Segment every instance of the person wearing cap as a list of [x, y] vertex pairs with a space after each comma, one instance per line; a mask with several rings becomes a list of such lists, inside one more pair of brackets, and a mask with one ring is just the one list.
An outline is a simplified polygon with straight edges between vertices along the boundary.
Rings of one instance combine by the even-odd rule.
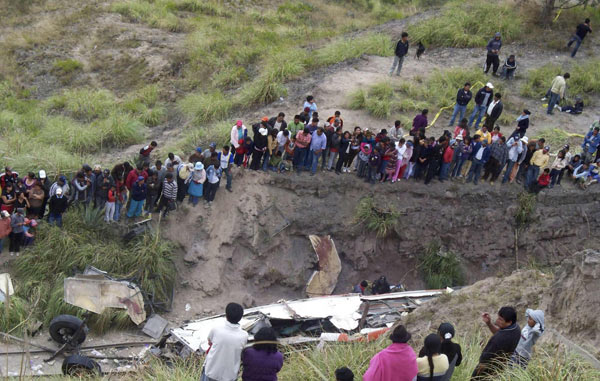
[[0, 254], [2, 253], [4, 242], [9, 236], [12, 230], [11, 225], [11, 220], [10, 215], [8, 211], [2, 210], [0, 213]]
[[287, 127], [287, 123], [284, 119], [285, 117], [285, 113], [281, 112], [279, 112], [277, 116], [269, 119], [268, 122], [269, 127], [278, 131], [282, 131], [286, 129]]
[[470, 91], [471, 85], [469, 82], [466, 82], [462, 88], [457, 91], [456, 101], [451, 119], [449, 122], [448, 126], [453, 126], [456, 118], [459, 114], [459, 120], [462, 120], [466, 111], [468, 103], [472, 100], [472, 92]]
[[178, 186], [173, 172], [167, 172], [162, 187], [162, 193], [159, 201], [158, 206], [157, 212], [161, 212], [163, 208], [165, 209], [163, 213], [163, 218], [167, 216], [169, 212], [176, 209], [176, 201], [178, 193]]
[[594, 155], [598, 149], [600, 145], [600, 127], [595, 127], [585, 135], [582, 145], [581, 144], [582, 150], [582, 158], [584, 162], [590, 162], [594, 161]]
[[574, 41], [575, 42], [575, 46], [571, 53], [571, 57], [574, 58], [578, 50], [587, 34], [588, 33], [592, 33], [591, 22], [589, 18], [586, 18], [583, 23], [577, 25], [575, 32], [568, 42], [566, 46], [570, 48]]
[[189, 184], [188, 189], [189, 199], [189, 203], [195, 206], [198, 204], [199, 200], [203, 195], [203, 186], [206, 179], [206, 173], [204, 165], [202, 162], [197, 162], [191, 175], [186, 181], [187, 184]]
[[189, 156], [188, 161], [189, 162], [193, 164], [204, 159], [203, 151], [201, 147], [196, 147], [196, 148], [193, 153]]
[[144, 203], [146, 199], [147, 193], [147, 186], [145, 183], [145, 179], [143, 176], [139, 176], [133, 186], [131, 192], [131, 199], [127, 215], [128, 218], [135, 218], [139, 217], [142, 213]]
[[496, 76], [500, 61], [499, 60], [499, 53], [502, 46], [501, 33], [497, 32], [492, 39], [490, 39], [486, 47], [487, 51], [487, 56], [484, 71], [487, 74], [489, 71], [490, 67], [493, 67], [492, 74]]
[[48, 221], [50, 225], [54, 224], [60, 228], [62, 227], [62, 215], [66, 210], [68, 206], [68, 198], [64, 195], [62, 187], [57, 187], [55, 192], [50, 198], [48, 203], [49, 207]]
[[392, 66], [389, 72], [389, 75], [392, 76], [396, 68], [396, 75], [399, 76], [403, 65], [403, 62], [409, 50], [409, 46], [408, 33], [404, 31], [401, 34], [401, 39], [396, 43], [394, 58]]
[[[205, 149], [202, 154], [204, 158], [205, 159], [210, 158], [213, 152], [216, 152], [216, 148], [217, 146], [215, 142], [211, 142], [209, 145], [209, 148]], [[196, 163], [191, 163], [194, 164]]]
[[549, 154], [550, 146], [545, 146], [544, 148], [536, 150], [531, 157], [530, 164], [527, 170], [525, 188], [528, 189], [537, 181], [540, 173], [540, 169], [547, 167], [549, 162]]
[[469, 127], [473, 126], [473, 121], [477, 118], [475, 122], [474, 128], [478, 129], [481, 121], [493, 99], [493, 86], [491, 82], [489, 82], [477, 92], [475, 96], [475, 105], [472, 113], [469, 119], [468, 125]]
[[268, 126], [267, 119], [255, 124], [252, 126], [254, 134], [254, 145], [252, 153], [252, 160], [250, 165], [250, 169], [254, 170], [258, 170], [261, 168], [262, 160], [264, 153], [267, 149], [268, 139]]
[[514, 168], [524, 150], [528, 143], [528, 137], [522, 137], [520, 139], [518, 134], [511, 137], [506, 144], [508, 148], [508, 155], [506, 165], [506, 170], [502, 180], [502, 184], [507, 183], [510, 179]]
[[[230, 135], [230, 144], [233, 146], [232, 151], [234, 152], [242, 145], [244, 140], [247, 136], [247, 129], [242, 120], [237, 120], [235, 125], [232, 127]], [[237, 164], [241, 166], [241, 163]]]
[[310, 95], [306, 97], [306, 101], [304, 102], [303, 109], [307, 109], [308, 107], [308, 115], [307, 113], [308, 120], [312, 120], [313, 116], [313, 113], [317, 111], [317, 105], [312, 95]]
[[549, 101], [548, 100], [547, 114], [552, 115], [555, 107], [561, 100], [565, 98], [566, 88], [566, 80], [570, 79], [570, 75], [568, 72], [562, 75], [556, 76], [553, 80], [551, 85]]
[[494, 95], [494, 99], [489, 105], [486, 111], [486, 116], [485, 120], [484, 125], [487, 126], [488, 131], [492, 131], [494, 128], [496, 122], [499, 118], [503, 111], [503, 104], [501, 100], [501, 94], [497, 93]]
[[142, 164], [146, 163], [150, 166], [150, 155], [151, 153], [157, 146], [158, 145], [156, 141], [152, 141], [149, 145], [147, 145], [140, 149], [139, 154], [138, 160], [137, 164], [144, 165]]
[[214, 200], [220, 184], [220, 179], [222, 175], [222, 171], [219, 167], [219, 162], [214, 163], [207, 167], [206, 171], [205, 194], [204, 196], [205, 200], [205, 208], [209, 208]]
[[23, 208], [17, 208], [14, 214], [12, 215], [10, 223], [11, 227], [9, 250], [11, 256], [15, 255], [19, 257], [20, 248], [23, 243], [24, 235], [24, 227], [25, 221]]
[[70, 188], [68, 184], [67, 179], [64, 175], [60, 175], [57, 181], [53, 183], [51, 187], [50, 186], [49, 197], [50, 197], [54, 196], [59, 188], [62, 190], [62, 195], [68, 197], [70, 192]]
[[393, 343], [378, 353], [371, 359], [367, 370], [363, 377], [363, 381], [412, 381], [416, 378], [418, 371], [416, 354], [407, 342], [411, 339], [411, 335], [403, 325], [398, 325], [392, 329], [389, 338]]

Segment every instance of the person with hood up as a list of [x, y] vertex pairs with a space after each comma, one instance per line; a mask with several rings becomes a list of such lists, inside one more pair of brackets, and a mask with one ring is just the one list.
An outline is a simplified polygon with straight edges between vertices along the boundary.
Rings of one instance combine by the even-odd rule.
[[372, 151], [372, 146], [368, 143], [361, 143], [360, 150], [358, 157], [359, 158], [358, 163], [358, 167], [357, 174], [359, 178], [365, 178], [367, 174], [367, 167], [369, 158]]
[[487, 55], [486, 62], [484, 67], [484, 71], [487, 75], [491, 66], [492, 68], [493, 66], [492, 73], [495, 76], [499, 67], [499, 53], [502, 46], [501, 33], [497, 32], [492, 39], [490, 39], [486, 47], [487, 51]]
[[189, 195], [189, 201], [193, 206], [197, 205], [199, 200], [203, 195], [203, 185], [206, 179], [206, 172], [204, 168], [204, 164], [201, 162], [197, 162], [194, 167], [194, 169], [186, 181], [189, 186], [187, 191]]
[[390, 338], [392, 344], [375, 355], [370, 362], [369, 367], [363, 377], [363, 381], [413, 381], [416, 377], [418, 372], [416, 355], [411, 347], [406, 343], [410, 340], [411, 335], [403, 325], [399, 325], [393, 329]]
[[521, 366], [522, 368], [526, 368], [531, 357], [534, 346], [545, 330], [545, 319], [544, 312], [541, 310], [526, 309], [527, 324], [521, 331], [521, 338], [510, 361], [512, 364]]

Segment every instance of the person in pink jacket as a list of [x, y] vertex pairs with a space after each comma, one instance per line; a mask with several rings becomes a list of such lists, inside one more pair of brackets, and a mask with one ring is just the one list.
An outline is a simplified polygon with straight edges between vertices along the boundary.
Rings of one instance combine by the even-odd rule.
[[416, 359], [416, 355], [412, 348], [406, 343], [410, 340], [411, 336], [403, 325], [398, 325], [393, 331], [390, 337], [392, 344], [375, 355], [370, 362], [369, 367], [363, 377], [363, 381], [413, 381], [416, 377], [418, 372]]

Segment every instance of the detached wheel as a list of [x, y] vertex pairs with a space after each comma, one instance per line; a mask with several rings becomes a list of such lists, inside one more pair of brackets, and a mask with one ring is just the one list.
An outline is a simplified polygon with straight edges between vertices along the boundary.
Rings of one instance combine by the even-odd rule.
[[49, 333], [53, 340], [60, 344], [63, 344], [71, 342], [74, 344], [80, 344], [84, 342], [86, 338], [86, 334], [88, 330], [86, 326], [83, 327], [76, 338], [74, 336], [80, 326], [84, 324], [82, 320], [72, 315], [59, 315], [52, 320], [49, 327]]
[[77, 355], [72, 355], [64, 359], [62, 366], [62, 371], [63, 375], [69, 376], [80, 377], [84, 377], [97, 376], [101, 374], [101, 368], [99, 364], [93, 360], [85, 356]]

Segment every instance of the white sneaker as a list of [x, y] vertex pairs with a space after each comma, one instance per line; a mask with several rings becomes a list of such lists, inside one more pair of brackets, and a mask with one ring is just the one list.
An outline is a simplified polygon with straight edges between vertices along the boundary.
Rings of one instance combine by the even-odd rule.
[[19, 257], [19, 252], [16, 252], [16, 257]]
[[9, 252], [10, 256], [14, 256], [14, 252]]
[[542, 101], [546, 101], [547, 99], [548, 98], [544, 97], [540, 100]]

